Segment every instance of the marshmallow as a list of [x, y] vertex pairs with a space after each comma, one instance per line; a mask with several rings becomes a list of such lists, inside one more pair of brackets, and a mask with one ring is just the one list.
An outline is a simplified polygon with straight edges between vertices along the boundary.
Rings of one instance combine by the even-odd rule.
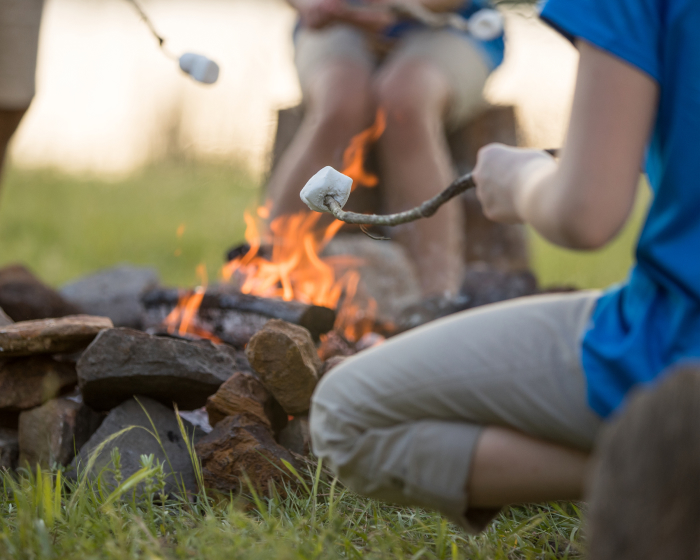
[[468, 27], [469, 31], [474, 38], [483, 41], [490, 41], [499, 37], [502, 33], [504, 28], [503, 17], [497, 10], [491, 9], [482, 9], [473, 14], [468, 21]]
[[182, 71], [188, 74], [196, 81], [207, 84], [212, 84], [217, 81], [219, 74], [219, 66], [213, 61], [202, 55], [191, 53], [184, 53], [179, 60], [179, 65]]
[[329, 209], [324, 205], [324, 198], [328, 195], [332, 196], [339, 204], [342, 208], [345, 205], [350, 195], [353, 181], [351, 178], [339, 172], [330, 166], [326, 166], [314, 175], [306, 184], [300, 193], [301, 200], [313, 211], [330, 213]]

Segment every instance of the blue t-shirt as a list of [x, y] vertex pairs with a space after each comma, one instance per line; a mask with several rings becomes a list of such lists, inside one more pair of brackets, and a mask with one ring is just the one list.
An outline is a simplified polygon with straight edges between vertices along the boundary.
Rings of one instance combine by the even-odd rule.
[[626, 282], [607, 290], [599, 300], [582, 343], [582, 364], [587, 378], [589, 404], [604, 418], [620, 406], [629, 390], [635, 385], [653, 383], [668, 366], [700, 357], [700, 0], [549, 0], [541, 14], [544, 19], [570, 37], [580, 38], [625, 61], [652, 77], [660, 85], [660, 98], [655, 126], [648, 144], [646, 169], [654, 197], [636, 249], [636, 263]]

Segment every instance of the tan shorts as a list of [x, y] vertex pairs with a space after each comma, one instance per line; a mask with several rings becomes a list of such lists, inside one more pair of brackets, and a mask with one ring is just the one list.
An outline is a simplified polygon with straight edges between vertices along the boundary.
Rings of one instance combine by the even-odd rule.
[[389, 502], [422, 506], [440, 511], [469, 530], [481, 529], [490, 512], [467, 512], [468, 498], [465, 488], [475, 447], [485, 425], [507, 426], [542, 439], [583, 450], [590, 450], [603, 422], [587, 405], [585, 378], [580, 365], [581, 339], [599, 294], [595, 292], [580, 293], [523, 298], [458, 314], [408, 332], [344, 362], [321, 381], [313, 397], [310, 421], [313, 449], [348, 487], [360, 493]]
[[39, 32], [44, 0], [0, 0], [0, 109], [10, 110], [27, 108], [35, 93], [35, 77]]
[[320, 67], [329, 62], [341, 59], [350, 60], [362, 65], [372, 72], [400, 60], [414, 57], [430, 61], [444, 73], [452, 89], [451, 100], [446, 122], [449, 129], [464, 123], [486, 106], [483, 96], [483, 89], [489, 74], [489, 69], [480, 51], [468, 38], [448, 30], [416, 30], [407, 33], [392, 46], [386, 57], [379, 55], [366, 34], [350, 25], [336, 25], [322, 30], [300, 29], [296, 39], [295, 61], [302, 89], [306, 93], [308, 84]]

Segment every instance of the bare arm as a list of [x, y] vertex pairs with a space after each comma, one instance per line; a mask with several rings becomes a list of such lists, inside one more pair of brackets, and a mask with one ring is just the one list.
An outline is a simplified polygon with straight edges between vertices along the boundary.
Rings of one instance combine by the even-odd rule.
[[491, 145], [481, 150], [475, 174], [478, 195], [488, 216], [498, 221], [529, 223], [548, 240], [562, 246], [579, 249], [594, 249], [605, 245], [618, 233], [628, 217], [633, 204], [646, 145], [655, 117], [658, 98], [658, 85], [646, 74], [615, 57], [585, 42], [579, 41], [580, 59], [576, 90], [566, 145], [559, 165], [543, 153], [532, 150], [520, 150]]

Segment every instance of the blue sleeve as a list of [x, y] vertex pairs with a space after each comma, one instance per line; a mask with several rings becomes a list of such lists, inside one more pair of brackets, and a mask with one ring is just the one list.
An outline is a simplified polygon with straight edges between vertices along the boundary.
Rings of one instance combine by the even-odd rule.
[[548, 0], [542, 9], [540, 15], [544, 20], [570, 39], [580, 38], [625, 61], [651, 76], [655, 81], [660, 81], [660, 46], [662, 42], [662, 4], [664, 0]]

